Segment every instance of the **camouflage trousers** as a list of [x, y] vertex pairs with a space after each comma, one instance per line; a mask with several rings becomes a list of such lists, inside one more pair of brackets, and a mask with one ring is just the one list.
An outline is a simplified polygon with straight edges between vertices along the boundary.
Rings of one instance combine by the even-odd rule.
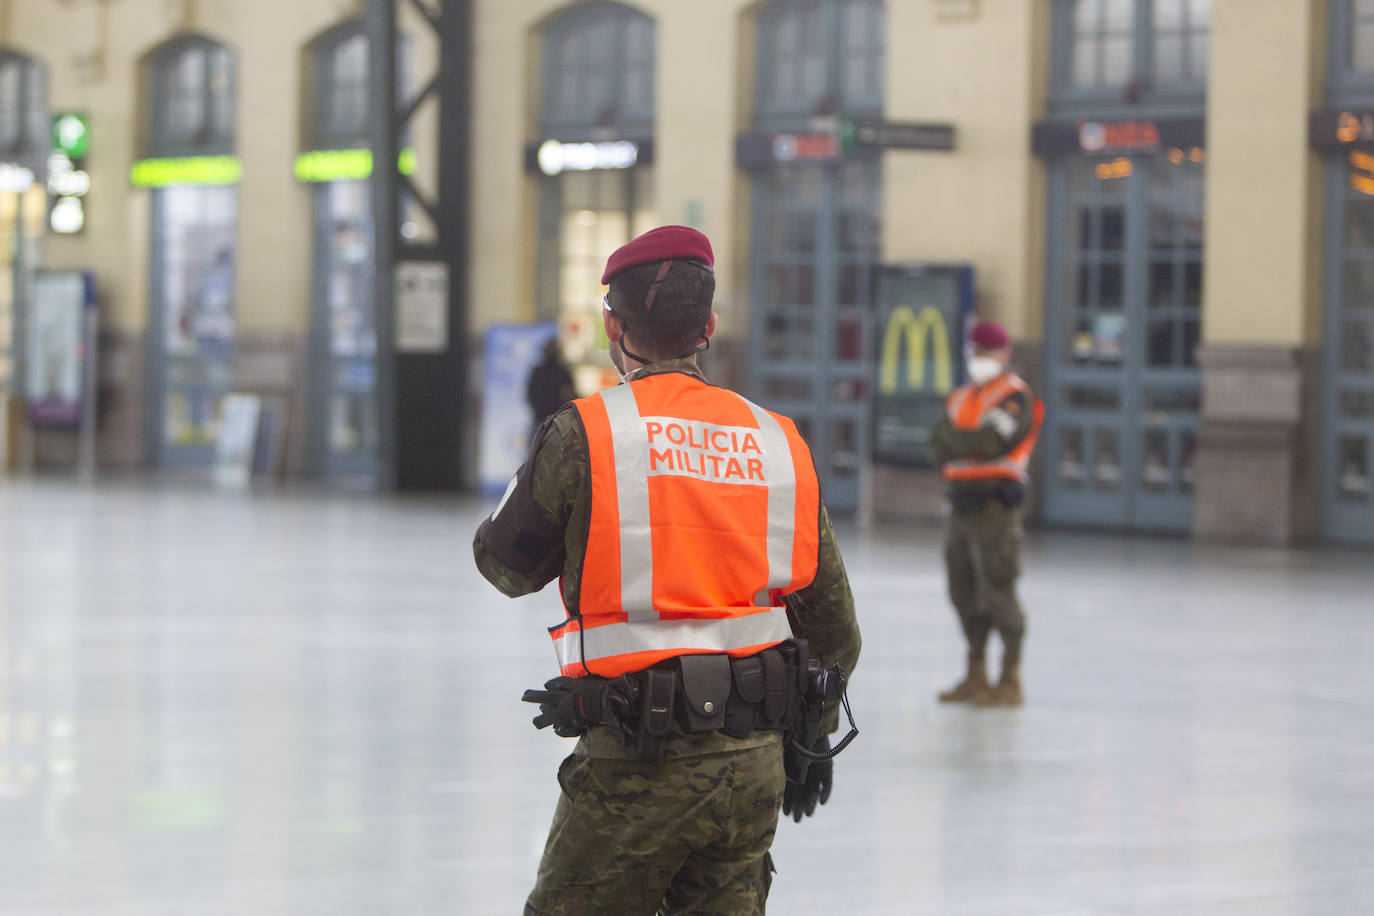
[[949, 521], [945, 549], [949, 595], [958, 613], [972, 656], [981, 657], [985, 652], [990, 632], [995, 629], [1003, 641], [1007, 662], [1018, 663], [1026, 627], [1026, 618], [1016, 594], [1016, 582], [1019, 576], [1022, 529], [1022, 512], [1020, 508], [1009, 508], [994, 498], [977, 510], [955, 511]]
[[675, 758], [655, 763], [587, 756], [582, 745], [559, 768], [560, 797], [534, 889], [525, 905], [525, 916], [651, 916], [655, 914], [763, 914], [773, 866], [768, 852], [775, 834], [785, 781], [780, 742], [723, 753]]

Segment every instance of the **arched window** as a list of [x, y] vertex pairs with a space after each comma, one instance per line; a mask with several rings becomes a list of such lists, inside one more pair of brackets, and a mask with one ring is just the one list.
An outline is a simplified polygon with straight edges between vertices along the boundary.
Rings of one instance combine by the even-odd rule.
[[150, 129], [148, 139], [149, 153], [156, 155], [199, 155], [231, 152], [234, 146], [236, 88], [235, 56], [229, 48], [201, 36], [180, 36], [169, 41], [154, 51], [151, 58]]
[[45, 152], [48, 140], [45, 75], [41, 67], [31, 59], [12, 51], [0, 50], [0, 160], [23, 162], [41, 159]]
[[613, 129], [621, 136], [647, 135], [651, 131], [654, 106], [656, 29], [652, 19], [639, 11], [617, 3], [599, 2], [576, 5], [549, 22], [544, 31], [542, 121], [545, 135], [556, 136], [571, 128], [595, 127]]
[[1060, 108], [1078, 103], [1104, 101], [1119, 104], [1125, 92], [1140, 102], [1174, 102], [1200, 96], [1205, 88], [1208, 60], [1211, 0], [1056, 0], [1054, 13], [1053, 98]]
[[759, 119], [809, 117], [824, 114], [874, 112], [881, 110], [884, 62], [883, 22], [885, 13], [883, 0], [775, 0], [758, 13], [758, 49], [757, 102]]
[[316, 149], [361, 147], [366, 145], [368, 104], [369, 40], [363, 20], [352, 20], [326, 32], [314, 44], [311, 76], [312, 98], [308, 145]]

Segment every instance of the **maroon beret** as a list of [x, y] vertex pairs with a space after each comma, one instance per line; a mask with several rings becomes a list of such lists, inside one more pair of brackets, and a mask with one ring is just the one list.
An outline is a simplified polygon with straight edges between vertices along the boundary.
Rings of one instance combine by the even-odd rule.
[[708, 238], [700, 232], [689, 227], [672, 225], [656, 228], [644, 233], [621, 246], [609, 257], [601, 278], [601, 284], [607, 284], [618, 274], [630, 268], [648, 263], [679, 259], [699, 261], [709, 268], [714, 266], [713, 252]]
[[983, 320], [976, 323], [969, 334], [969, 341], [974, 347], [985, 350], [992, 350], [1003, 349], [1011, 345], [1011, 340], [1006, 330], [1000, 323], [989, 320]]

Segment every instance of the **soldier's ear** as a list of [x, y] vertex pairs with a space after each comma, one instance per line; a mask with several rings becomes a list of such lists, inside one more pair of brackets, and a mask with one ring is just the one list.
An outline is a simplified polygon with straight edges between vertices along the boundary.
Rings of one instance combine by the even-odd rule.
[[604, 328], [609, 342], [616, 345], [624, 334], [618, 318], [609, 308], [603, 308], [602, 315]]

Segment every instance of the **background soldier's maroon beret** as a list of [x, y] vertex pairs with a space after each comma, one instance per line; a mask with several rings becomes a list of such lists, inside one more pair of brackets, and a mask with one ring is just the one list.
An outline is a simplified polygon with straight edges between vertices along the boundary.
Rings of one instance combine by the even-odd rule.
[[974, 347], [985, 350], [992, 350], [1003, 349], [1011, 345], [1011, 340], [1006, 330], [1000, 323], [989, 320], [983, 320], [975, 324], [969, 334], [969, 341]]
[[631, 240], [612, 253], [607, 262], [600, 282], [607, 285], [613, 277], [627, 269], [647, 263], [680, 259], [696, 261], [708, 267], [714, 267], [713, 252], [708, 238], [700, 232], [689, 227], [673, 225], [653, 229]]

